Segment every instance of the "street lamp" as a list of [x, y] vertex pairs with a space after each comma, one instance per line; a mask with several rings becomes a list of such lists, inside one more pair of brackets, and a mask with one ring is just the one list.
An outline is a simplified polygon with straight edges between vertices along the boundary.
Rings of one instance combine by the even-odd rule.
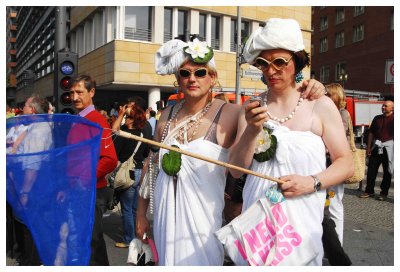
[[345, 87], [345, 82], [347, 82], [348, 77], [347, 73], [342, 72], [344, 73], [340, 74], [339, 78], [342, 84], [343, 90]]

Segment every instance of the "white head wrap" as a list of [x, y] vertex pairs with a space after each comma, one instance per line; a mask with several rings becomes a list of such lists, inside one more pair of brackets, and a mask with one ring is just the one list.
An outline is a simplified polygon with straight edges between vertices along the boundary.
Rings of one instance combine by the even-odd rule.
[[246, 43], [243, 53], [243, 55], [247, 63], [252, 64], [262, 51], [274, 49], [283, 49], [295, 52], [301, 51], [305, 48], [300, 27], [296, 20], [289, 19], [272, 18], [268, 20], [263, 28], [259, 28], [253, 32]]
[[[166, 75], [175, 74], [184, 61], [190, 56], [184, 52], [183, 48], [189, 46], [189, 44], [178, 39], [174, 39], [167, 42], [163, 45], [161, 47], [156, 53], [155, 58], [155, 69], [157, 74], [162, 75]], [[211, 67], [216, 68], [214, 57], [207, 63]]]

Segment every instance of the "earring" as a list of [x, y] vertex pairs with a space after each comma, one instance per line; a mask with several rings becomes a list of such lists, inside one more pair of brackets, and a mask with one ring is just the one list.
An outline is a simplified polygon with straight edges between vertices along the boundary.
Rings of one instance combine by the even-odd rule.
[[176, 80], [173, 84], [174, 87], [179, 88], [180, 86], [178, 82]]
[[263, 74], [261, 77], [262, 78], [260, 78], [263, 83], [268, 86], [268, 84]]
[[295, 76], [295, 81], [296, 83], [300, 83], [304, 78], [302, 71], [299, 71]]

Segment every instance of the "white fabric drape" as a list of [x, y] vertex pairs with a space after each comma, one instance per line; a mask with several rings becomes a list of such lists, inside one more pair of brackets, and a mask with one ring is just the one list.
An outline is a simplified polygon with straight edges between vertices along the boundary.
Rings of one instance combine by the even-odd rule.
[[[291, 174], [310, 175], [323, 171], [326, 167], [325, 147], [321, 137], [316, 135], [309, 131], [292, 131], [286, 127], [274, 121], [270, 120], [267, 122], [275, 127], [273, 134], [277, 137], [278, 145], [275, 158], [269, 161], [261, 163], [254, 160], [250, 169], [273, 177], [278, 177]], [[283, 203], [289, 211], [299, 211], [301, 212], [291, 213], [293, 221], [302, 222], [312, 238], [316, 250], [320, 253], [309, 265], [322, 265], [323, 250], [322, 243], [322, 226], [323, 214], [326, 191], [322, 190], [318, 192], [298, 197], [286, 199]], [[247, 209], [260, 198], [265, 198], [265, 193], [267, 189], [276, 184], [273, 182], [249, 175], [243, 190], [243, 212]]]
[[[222, 213], [224, 205], [225, 171], [223, 167], [197, 159], [182, 155], [182, 164], [178, 175], [177, 184], [175, 193], [173, 178], [165, 173], [161, 167], [155, 186], [154, 238], [159, 255], [159, 265], [222, 265], [224, 256], [222, 246], [213, 233], [221, 227], [222, 221]], [[169, 145], [177, 145], [181, 149], [226, 162], [228, 153], [226, 149], [202, 138], [197, 139], [185, 145], [178, 143], [173, 137], [163, 142]], [[163, 155], [168, 151], [161, 148], [160, 155], [160, 162]]]

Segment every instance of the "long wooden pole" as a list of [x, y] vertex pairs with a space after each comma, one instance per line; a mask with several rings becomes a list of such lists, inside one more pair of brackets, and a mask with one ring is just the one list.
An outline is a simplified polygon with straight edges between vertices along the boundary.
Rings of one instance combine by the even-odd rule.
[[123, 137], [139, 141], [165, 149], [174, 151], [192, 157], [205, 161], [212, 163], [228, 168], [240, 171], [244, 173], [256, 176], [265, 179], [276, 182], [279, 184], [283, 184], [284, 182], [282, 180], [266, 175], [244, 168], [234, 165], [216, 160], [194, 153], [177, 148], [161, 143], [151, 140], [138, 136], [119, 130], [114, 132], [115, 134]]

